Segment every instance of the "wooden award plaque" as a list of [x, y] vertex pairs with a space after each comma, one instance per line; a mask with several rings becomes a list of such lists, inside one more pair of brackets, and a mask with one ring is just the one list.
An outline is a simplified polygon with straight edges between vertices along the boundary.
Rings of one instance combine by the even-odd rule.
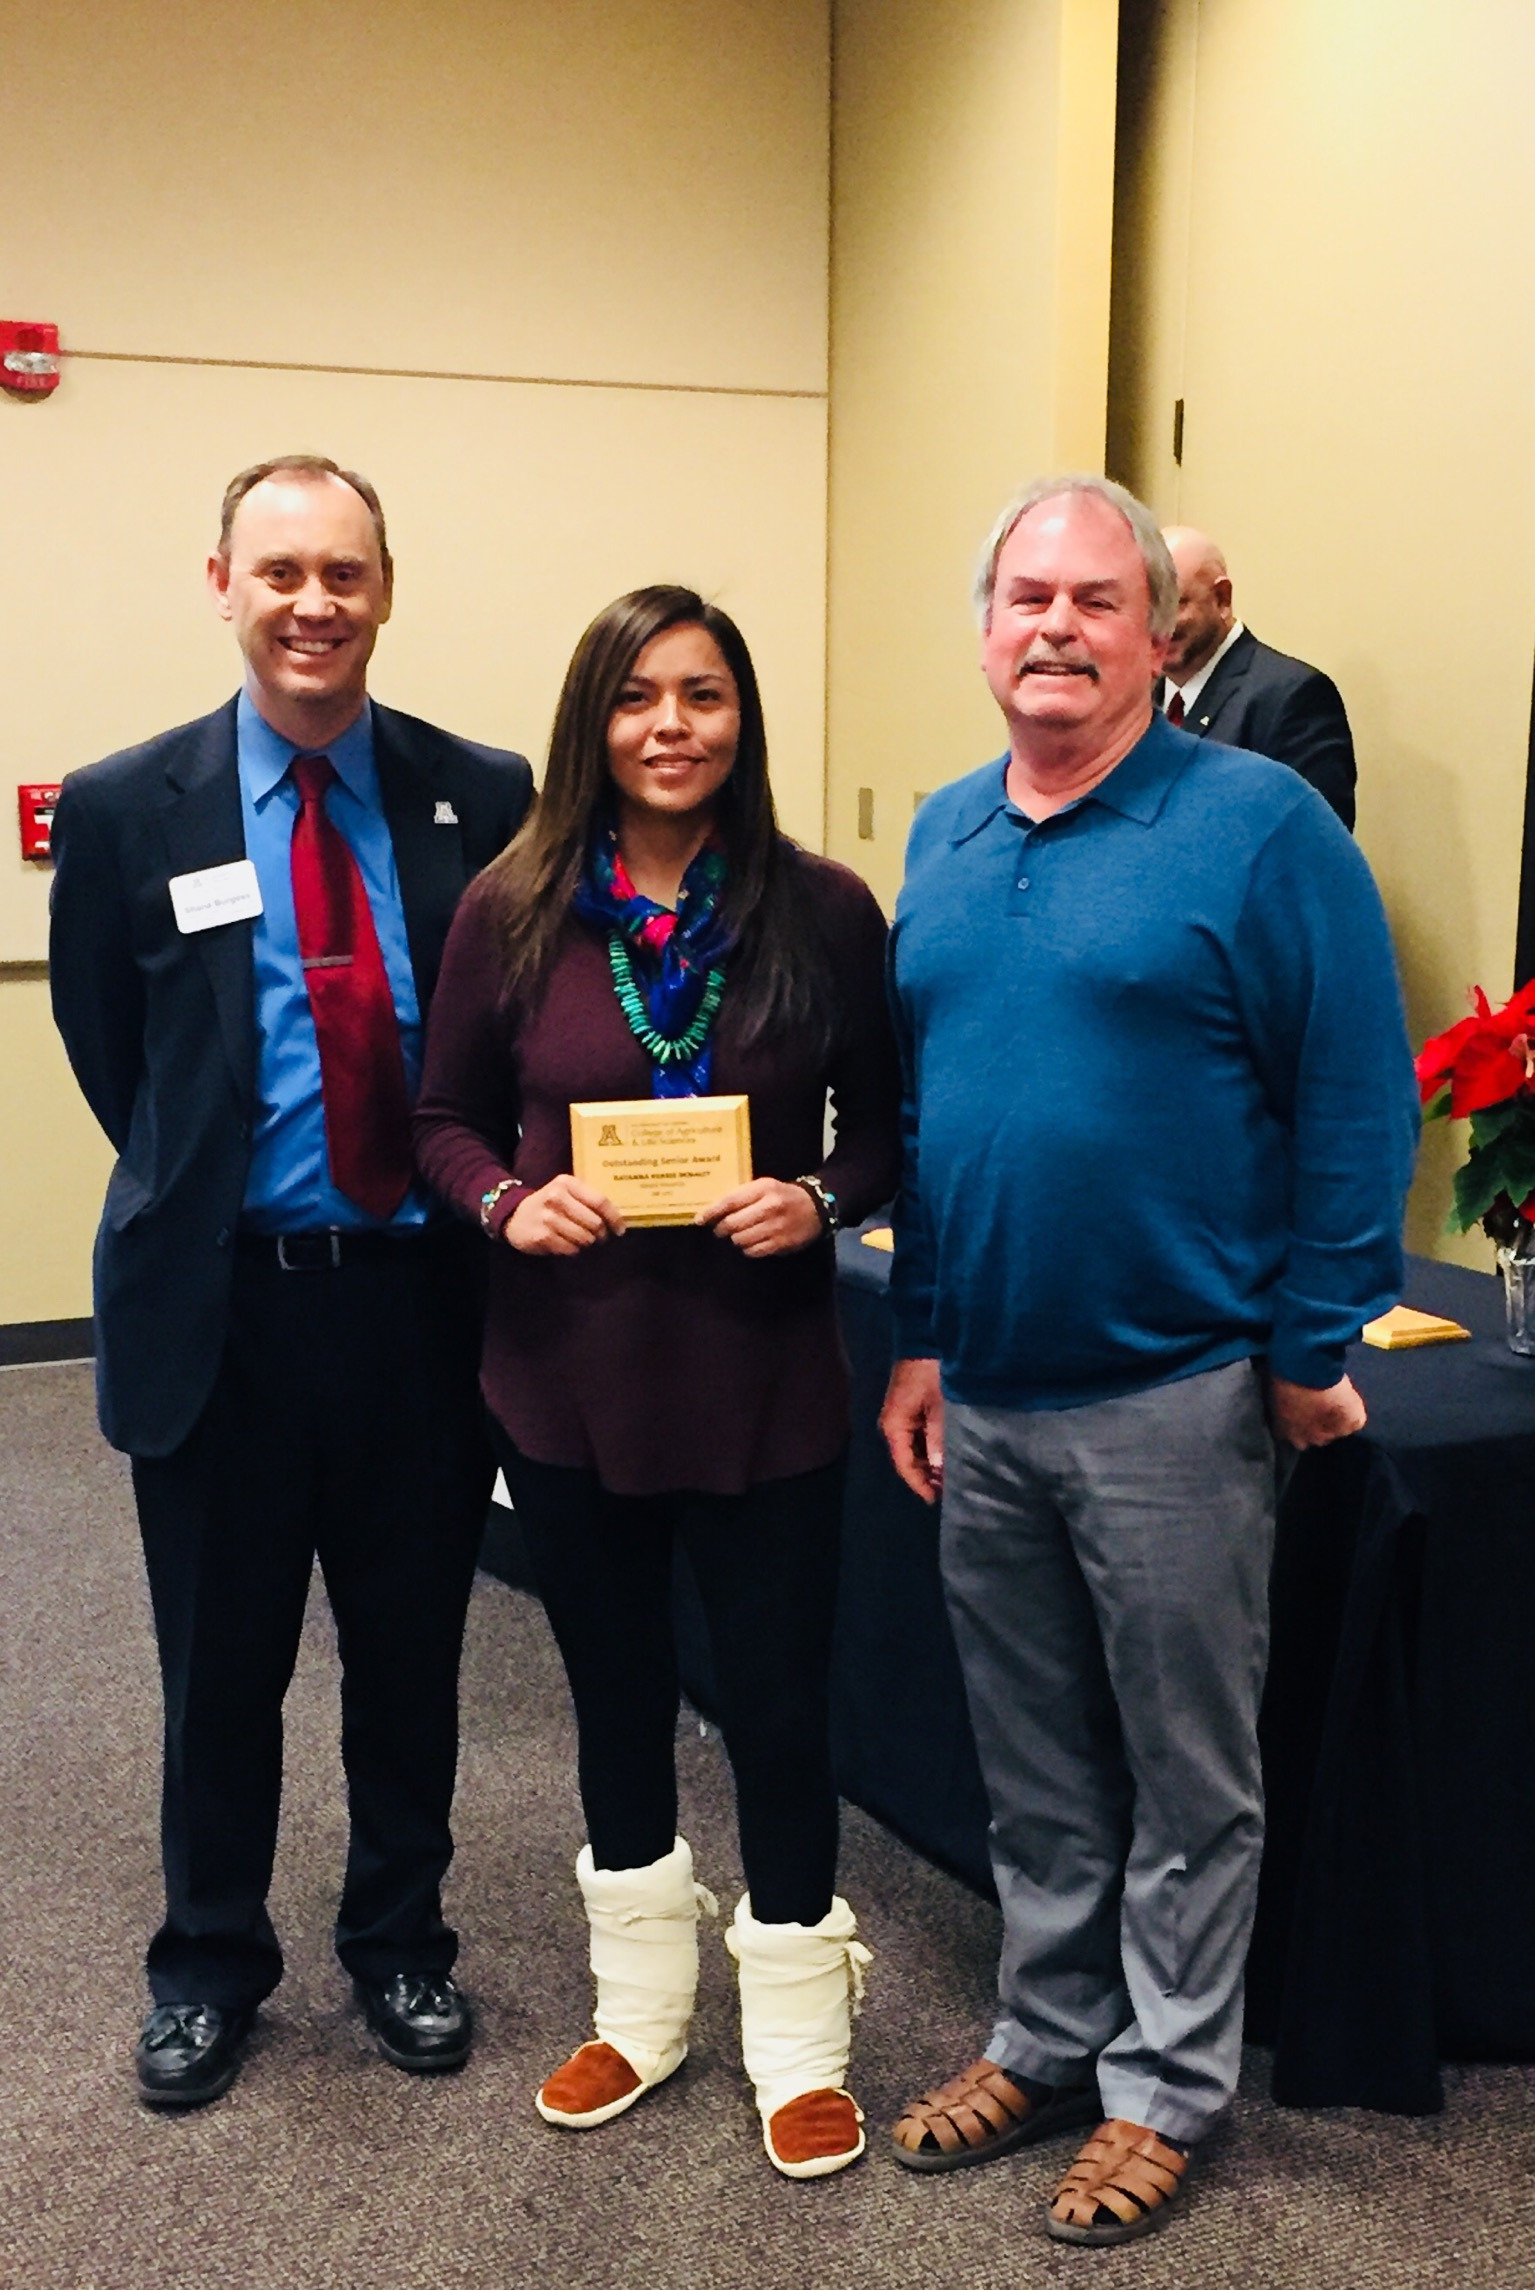
[[571, 1110], [573, 1169], [577, 1176], [605, 1194], [634, 1227], [690, 1225], [698, 1212], [752, 1177], [748, 1097], [737, 1095], [572, 1103]]

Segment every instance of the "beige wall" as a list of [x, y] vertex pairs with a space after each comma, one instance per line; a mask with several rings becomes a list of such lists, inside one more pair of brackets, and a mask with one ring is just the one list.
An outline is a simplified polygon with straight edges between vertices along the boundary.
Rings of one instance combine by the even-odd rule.
[[[968, 592], [977, 547], [1002, 500], [1021, 481], [1051, 467], [1102, 466], [1108, 346], [1116, 9], [1112, 0], [951, 0], [940, 11], [923, 0], [837, 0], [834, 15], [833, 297], [828, 630], [828, 848], [866, 873], [888, 907], [897, 889], [914, 797], [1001, 751], [1001, 726], [980, 678]], [[874, 789], [874, 840], [858, 838], [858, 788]]]
[[[1180, 0], [1126, 0], [1127, 108], [1121, 123], [1110, 466], [1166, 514], [1209, 527], [1228, 547], [1239, 609], [1265, 639], [1325, 666], [1344, 690], [1360, 753], [1360, 835], [1391, 912], [1416, 1037], [1461, 1016], [1472, 979], [1500, 999], [1512, 977], [1535, 619], [1535, 303], [1535, 149], [1528, 118], [1535, 73], [1535, 13], [1524, 0]], [[1412, 1242], [1487, 1262], [1486, 1242], [1443, 1243], [1449, 1172], [1465, 1141], [1441, 1128], [1429, 1133], [1409, 1227]], [[1183, 467], [1171, 461], [1173, 399], [1187, 404]]]
[[827, 26], [820, 0], [393, 0], [328, 13], [321, 36], [282, 0], [135, 0], [42, 11], [22, 0], [0, 5], [7, 156], [28, 193], [25, 230], [9, 235], [8, 283], [41, 316], [62, 316], [75, 346], [101, 351], [754, 388], [823, 388]]
[[[368, 470], [384, 493], [399, 570], [396, 616], [381, 642], [372, 681], [381, 697], [472, 735], [541, 753], [563, 664], [588, 617], [620, 589], [657, 577], [695, 582], [741, 617], [762, 673], [780, 804], [791, 831], [819, 844], [823, 809], [829, 25], [822, 0], [440, 0], [430, 9], [392, 0], [328, 17], [320, 62], [284, 0], [115, 0], [111, 9], [39, 12], [0, 0], [0, 141], [14, 180], [45, 186], [7, 243], [7, 314], [58, 321], [69, 357], [58, 394], [41, 406], [0, 398], [0, 495], [7, 505], [0, 624], [14, 780], [45, 778], [212, 706], [233, 688], [238, 663], [200, 588], [219, 494], [231, 471], [276, 449], [315, 448]], [[41, 1019], [45, 988], [0, 978], [0, 1321], [81, 1315], [104, 1154]], [[37, 958], [45, 945], [46, 874], [21, 863], [10, 828], [0, 849], [0, 963]], [[56, 1175], [67, 1180], [45, 1217], [34, 1206]]]
[[91, 1240], [112, 1159], [111, 1150], [80, 1101], [51, 1018], [46, 981], [0, 977], [0, 1067], [6, 1078], [0, 1097], [0, 1324], [78, 1318], [90, 1312], [89, 1259]]

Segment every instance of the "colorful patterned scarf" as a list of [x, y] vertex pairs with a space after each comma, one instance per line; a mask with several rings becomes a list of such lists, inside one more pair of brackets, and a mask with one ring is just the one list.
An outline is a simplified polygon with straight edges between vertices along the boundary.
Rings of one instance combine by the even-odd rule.
[[[625, 943], [654, 1030], [670, 1042], [685, 1035], [702, 1005], [711, 969], [721, 969], [734, 941], [720, 913], [726, 870], [725, 854], [711, 842], [696, 854], [683, 876], [675, 912], [637, 892], [622, 858], [611, 819], [598, 825], [574, 900], [576, 911]], [[713, 1040], [707, 1036], [694, 1058], [671, 1061], [652, 1060], [652, 1094], [658, 1098], [709, 1094]]]

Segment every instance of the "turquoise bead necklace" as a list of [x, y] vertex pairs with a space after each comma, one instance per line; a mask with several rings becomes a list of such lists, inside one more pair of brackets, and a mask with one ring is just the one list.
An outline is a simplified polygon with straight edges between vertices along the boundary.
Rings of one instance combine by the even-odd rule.
[[653, 1061], [663, 1065], [694, 1060], [701, 1051], [721, 1002], [725, 981], [724, 970], [710, 968], [699, 1008], [686, 1031], [674, 1039], [662, 1035], [652, 1026], [623, 936], [615, 931], [609, 935], [609, 957], [618, 1003], [632, 1032]]

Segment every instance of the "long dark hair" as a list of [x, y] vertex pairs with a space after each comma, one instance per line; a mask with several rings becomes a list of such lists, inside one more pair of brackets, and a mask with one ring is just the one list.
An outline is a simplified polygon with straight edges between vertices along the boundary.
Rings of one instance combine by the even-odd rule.
[[629, 592], [600, 612], [583, 634], [567, 671], [554, 720], [543, 786], [521, 831], [481, 879], [499, 920], [506, 1000], [524, 1005], [542, 983], [568, 918], [596, 821], [609, 798], [608, 728], [621, 692], [645, 646], [668, 628], [697, 624], [716, 641], [734, 680], [740, 701], [740, 730], [734, 764], [716, 799], [714, 819], [728, 865], [722, 908], [737, 944], [727, 964], [730, 1029], [747, 1042], [780, 1028], [806, 1029], [821, 1047], [833, 1032], [833, 980], [796, 847], [779, 833], [768, 775], [765, 727], [756, 673], [743, 636], [732, 618], [690, 589], [665, 583]]

